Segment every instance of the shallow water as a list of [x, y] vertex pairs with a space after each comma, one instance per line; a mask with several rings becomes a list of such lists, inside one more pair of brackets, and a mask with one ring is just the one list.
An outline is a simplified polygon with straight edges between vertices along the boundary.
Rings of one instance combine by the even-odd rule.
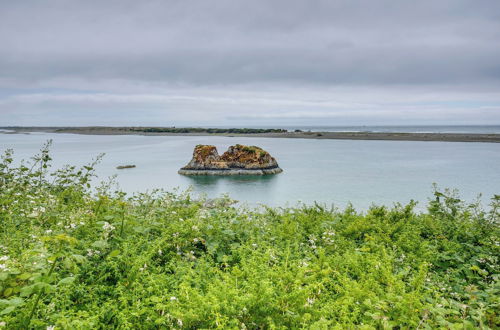
[[[183, 190], [191, 186], [195, 194], [205, 193], [212, 198], [227, 192], [234, 199], [253, 205], [260, 203], [277, 206], [294, 205], [300, 201], [309, 204], [315, 202], [333, 204], [341, 208], [352, 202], [357, 209], [367, 209], [372, 203], [390, 205], [396, 202], [408, 203], [411, 199], [419, 201], [422, 209], [432, 195], [432, 183], [437, 183], [441, 187], [457, 188], [463, 198], [472, 201], [482, 192], [486, 200], [500, 191], [500, 144], [490, 143], [426, 142], [402, 141], [364, 141], [254, 138], [164, 136], [141, 136], [131, 135], [115, 136], [34, 133], [30, 134], [0, 134], [0, 151], [13, 147], [17, 159], [27, 159], [36, 153], [45, 141], [53, 139], [52, 152], [56, 168], [68, 163], [80, 165], [85, 164], [100, 153], [107, 153], [97, 169], [100, 180], [115, 175], [121, 188], [130, 193], [161, 188], [169, 190], [178, 187]], [[220, 154], [229, 146], [236, 143], [260, 146], [270, 152], [278, 161], [285, 172], [272, 176], [212, 177], [186, 177], [177, 174], [177, 170], [190, 160], [193, 148], [197, 144], [212, 144], [217, 146]], [[117, 170], [116, 165], [136, 164], [134, 169]]]

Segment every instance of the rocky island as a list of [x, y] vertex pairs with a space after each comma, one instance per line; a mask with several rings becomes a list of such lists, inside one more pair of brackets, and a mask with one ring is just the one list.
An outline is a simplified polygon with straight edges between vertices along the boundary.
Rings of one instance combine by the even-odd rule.
[[283, 171], [278, 165], [277, 161], [266, 151], [256, 146], [247, 146], [238, 144], [230, 147], [220, 156], [215, 146], [211, 145], [197, 145], [194, 150], [192, 160], [185, 166], [180, 169], [178, 173], [184, 175], [259, 175], [276, 174]]

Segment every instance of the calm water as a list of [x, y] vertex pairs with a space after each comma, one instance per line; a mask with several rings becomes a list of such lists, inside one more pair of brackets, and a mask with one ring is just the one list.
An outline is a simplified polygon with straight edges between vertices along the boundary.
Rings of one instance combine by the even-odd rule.
[[[298, 129], [305, 131], [350, 132], [385, 132], [422, 133], [464, 133], [487, 134], [500, 134], [500, 125], [402, 125], [398, 126], [394, 125], [376, 126], [301, 126], [279, 126], [263, 126], [260, 128], [283, 128], [291, 131]], [[238, 126], [241, 128], [245, 128], [245, 126]]]
[[426, 126], [420, 126], [417, 125], [413, 126], [322, 126], [324, 127], [314, 126], [309, 127], [307, 126], [296, 128], [303, 130], [341, 132], [382, 132], [386, 133], [391, 132], [416, 133], [466, 133], [487, 134], [500, 133], [500, 125], [456, 125], [448, 126], [444, 125]]
[[[213, 198], [227, 192], [234, 199], [253, 205], [260, 203], [271, 205], [294, 205], [299, 201], [307, 203], [318, 202], [344, 207], [350, 200], [357, 209], [366, 209], [371, 203], [391, 205], [395, 202], [407, 203], [411, 198], [420, 201], [422, 208], [432, 194], [432, 182], [437, 183], [441, 187], [457, 188], [465, 199], [472, 201], [480, 192], [487, 198], [500, 193], [500, 144], [478, 143], [383, 141], [315, 140], [215, 137], [121, 136], [99, 136], [64, 134], [33, 133], [29, 134], [0, 134], [0, 151], [13, 147], [17, 159], [26, 159], [35, 154], [46, 140], [53, 139], [52, 153], [55, 168], [66, 164], [84, 164], [100, 153], [107, 153], [96, 171], [101, 179], [116, 175], [121, 188], [130, 193], [158, 188], [171, 189], [178, 187], [183, 190], [191, 186], [195, 194], [204, 193]], [[284, 172], [276, 176], [253, 177], [186, 177], [177, 174], [177, 170], [190, 160], [193, 148], [197, 144], [215, 144], [221, 154], [229, 145], [237, 143], [261, 146], [275, 156]], [[115, 170], [116, 165], [135, 164], [138, 168], [123, 170]]]

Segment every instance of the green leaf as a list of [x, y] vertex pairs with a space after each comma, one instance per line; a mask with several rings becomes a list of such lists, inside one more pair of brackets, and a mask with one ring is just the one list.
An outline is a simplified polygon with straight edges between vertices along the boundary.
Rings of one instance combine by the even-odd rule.
[[75, 277], [68, 277], [61, 279], [58, 283], [58, 285], [65, 285], [73, 283], [75, 281]]
[[75, 262], [80, 263], [82, 263], [86, 261], [86, 258], [84, 256], [76, 254], [75, 254], [71, 256]]
[[95, 241], [92, 245], [92, 247], [99, 249], [105, 249], [107, 248], [109, 244], [108, 245], [107, 241], [101, 240], [97, 240], [99, 241]]
[[13, 290], [12, 288], [9, 288], [5, 289], [5, 290], [3, 294], [5, 297], [8, 297], [12, 294]]
[[5, 315], [10, 313], [17, 307], [15, 306], [10, 306], [6, 308], [0, 312], [0, 315]]
[[31, 274], [29, 273], [24, 273], [22, 274], [17, 276], [18, 279], [22, 280], [26, 280], [30, 278], [31, 276]]
[[34, 289], [34, 287], [32, 284], [31, 286], [27, 286], [22, 288], [20, 291], [20, 293], [21, 297], [25, 297], [29, 296], [33, 293]]
[[14, 306], [21, 306], [25, 304], [25, 303], [24, 299], [17, 297], [10, 299], [8, 302], [9, 305]]
[[121, 253], [120, 250], [116, 249], [109, 253], [109, 257], [115, 257], [119, 255]]

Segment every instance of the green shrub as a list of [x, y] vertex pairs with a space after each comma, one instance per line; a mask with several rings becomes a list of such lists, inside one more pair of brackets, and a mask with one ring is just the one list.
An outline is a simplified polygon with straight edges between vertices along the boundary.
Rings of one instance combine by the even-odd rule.
[[343, 211], [326, 209], [319, 205], [285, 208], [248, 209], [234, 206], [228, 197], [215, 200], [194, 200], [186, 193], [157, 192], [129, 197], [104, 185], [92, 191], [89, 184], [93, 174], [93, 163], [80, 169], [70, 166], [51, 173], [48, 146], [29, 163], [13, 166], [13, 152], [7, 150], [0, 165], [0, 324], [8, 328], [45, 328], [53, 326], [63, 329], [117, 328], [281, 328], [495, 328], [499, 326], [499, 225], [500, 196], [494, 196], [488, 213], [475, 204], [467, 205], [450, 192], [436, 192], [427, 212], [415, 213], [413, 203], [388, 208], [374, 206], [363, 215], [350, 207]]

